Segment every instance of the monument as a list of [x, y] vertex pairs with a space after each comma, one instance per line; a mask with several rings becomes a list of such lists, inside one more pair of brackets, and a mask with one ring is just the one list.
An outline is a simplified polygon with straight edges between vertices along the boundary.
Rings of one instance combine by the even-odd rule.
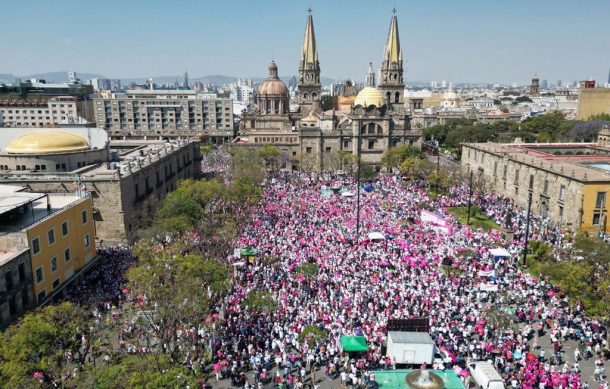
[[411, 372], [406, 375], [405, 379], [410, 388], [417, 389], [440, 389], [444, 388], [444, 383], [443, 379], [434, 373], [427, 370], [416, 370]]

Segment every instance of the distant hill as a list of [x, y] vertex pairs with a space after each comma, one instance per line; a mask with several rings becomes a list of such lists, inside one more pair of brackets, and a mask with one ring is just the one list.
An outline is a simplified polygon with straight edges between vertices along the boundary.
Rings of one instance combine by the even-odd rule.
[[[68, 79], [68, 71], [59, 71], [57, 72], [50, 72], [28, 75], [22, 75], [18, 76], [11, 74], [4, 74], [0, 73], [0, 83], [12, 84], [16, 78], [25, 81], [34, 78], [43, 79], [50, 83], [55, 83], [66, 82]], [[149, 78], [153, 79], [155, 83], [161, 84], [166, 83], [182, 82], [184, 76], [182, 74], [173, 76], [131, 77], [121, 78], [121, 82], [126, 86], [133, 82], [140, 84], [145, 83]], [[200, 77], [189, 77], [189, 82], [201, 82], [205, 84], [209, 84], [222, 85], [232, 83], [237, 81], [238, 77], [222, 75], [207, 75]], [[103, 75], [90, 73], [84, 73], [76, 72], [78, 78], [84, 81], [94, 78], [110, 78]], [[321, 77], [322, 84], [329, 85], [337, 80], [325, 77]], [[263, 82], [267, 77], [249, 77], [255, 82]], [[279, 77], [285, 82], [288, 83], [292, 75]]]

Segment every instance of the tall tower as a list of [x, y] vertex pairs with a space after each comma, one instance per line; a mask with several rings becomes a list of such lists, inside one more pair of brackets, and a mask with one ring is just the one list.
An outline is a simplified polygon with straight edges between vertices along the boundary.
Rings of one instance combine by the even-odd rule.
[[374, 87], [376, 85], [375, 78], [375, 74], [373, 68], [372, 62], [370, 62], [369, 65], [366, 77], [366, 85]]
[[392, 105], [395, 110], [399, 109], [403, 106], [404, 100], [403, 60], [402, 50], [400, 46], [396, 12], [394, 8], [387, 40], [382, 61], [380, 81], [379, 82], [379, 88], [382, 92], [385, 100], [387, 104]]
[[188, 73], [185, 69], [184, 75], [183, 86], [187, 88], [189, 87], [189, 84]]
[[540, 85], [539, 84], [539, 79], [537, 75], [538, 74], [535, 74], [531, 81], [530, 88], [530, 95], [534, 96], [538, 96], [539, 94]]
[[319, 107], [321, 90], [320, 77], [320, 69], [317, 50], [312, 16], [310, 7], [308, 13], [304, 39], [302, 49], [299, 70], [298, 97], [298, 102], [303, 116], [308, 115], [312, 110], [316, 110]]

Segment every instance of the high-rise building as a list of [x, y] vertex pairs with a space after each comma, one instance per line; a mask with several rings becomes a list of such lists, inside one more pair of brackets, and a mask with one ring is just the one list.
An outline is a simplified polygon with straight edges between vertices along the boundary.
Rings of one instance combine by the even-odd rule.
[[114, 91], [122, 90], [122, 83], [120, 79], [112, 79], [111, 82], [111, 90]]
[[540, 83], [540, 87], [543, 89], [548, 89], [549, 84], [548, 81], [549, 80], [543, 79]]
[[608, 80], [608, 84], [610, 84], [610, 69], [609, 71]]

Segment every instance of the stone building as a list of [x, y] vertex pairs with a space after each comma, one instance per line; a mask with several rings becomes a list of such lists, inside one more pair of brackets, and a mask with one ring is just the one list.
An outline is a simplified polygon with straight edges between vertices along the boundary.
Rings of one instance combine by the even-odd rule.
[[[0, 161], [6, 169], [0, 175], [0, 183], [8, 183], [23, 186], [30, 192], [72, 193], [82, 196], [89, 195], [93, 200], [93, 218], [96, 224], [96, 238], [109, 243], [133, 239], [136, 229], [148, 226], [159, 202], [171, 191], [175, 189], [179, 179], [199, 177], [201, 173], [201, 162], [200, 142], [195, 140], [151, 141], [137, 140], [111, 141], [96, 139], [99, 134], [95, 132], [87, 140], [84, 136], [79, 138], [76, 130], [72, 133], [47, 129], [34, 138], [26, 133], [11, 140], [6, 136], [0, 139]], [[49, 165], [45, 170], [35, 168], [42, 161], [55, 161], [64, 158], [66, 166]], [[82, 156], [83, 163], [78, 162], [75, 166], [70, 161], [74, 152]], [[99, 154], [102, 148], [94, 148], [102, 142], [107, 154]]]
[[404, 95], [403, 54], [400, 47], [397, 18], [395, 14], [392, 18], [383, 56], [379, 86], [375, 86], [374, 72], [370, 63], [366, 79], [368, 84], [356, 95], [355, 89], [348, 84], [337, 100], [338, 109], [322, 111], [319, 102], [321, 88], [319, 83], [320, 71], [312, 18], [310, 13], [307, 18], [304, 41], [301, 53], [297, 99], [298, 109], [291, 113], [286, 104], [289, 98], [287, 86], [277, 77], [277, 65], [273, 61], [269, 66], [269, 78], [258, 88], [256, 108], [242, 116], [239, 135], [234, 142], [234, 146], [256, 148], [269, 144], [277, 145], [283, 157], [282, 168], [309, 170], [333, 170], [342, 169], [346, 154], [380, 169], [381, 156], [387, 148], [405, 144], [420, 145], [421, 132], [411, 129], [409, 116], [405, 108]]
[[0, 251], [0, 331], [4, 330], [9, 324], [13, 322], [24, 313], [35, 306], [36, 302], [32, 286], [32, 273], [30, 261], [30, 253], [28, 249], [11, 249], [13, 250]]
[[473, 172], [475, 179], [496, 193], [509, 197], [519, 206], [526, 208], [530, 194], [532, 198], [532, 211], [566, 226], [590, 232], [608, 232], [610, 228], [606, 220], [608, 208], [607, 195], [610, 190], [610, 149], [594, 143], [562, 144], [526, 144], [464, 143], [462, 147], [462, 155], [461, 164], [464, 171]]
[[206, 137], [216, 143], [222, 143], [232, 140], [234, 135], [233, 100], [228, 98], [218, 98], [214, 95], [199, 94], [192, 90], [131, 90], [120, 93], [111, 93], [94, 99], [95, 119], [98, 127], [103, 128], [107, 131], [111, 139], [123, 140], [127, 139], [156, 140], [179, 138]]

